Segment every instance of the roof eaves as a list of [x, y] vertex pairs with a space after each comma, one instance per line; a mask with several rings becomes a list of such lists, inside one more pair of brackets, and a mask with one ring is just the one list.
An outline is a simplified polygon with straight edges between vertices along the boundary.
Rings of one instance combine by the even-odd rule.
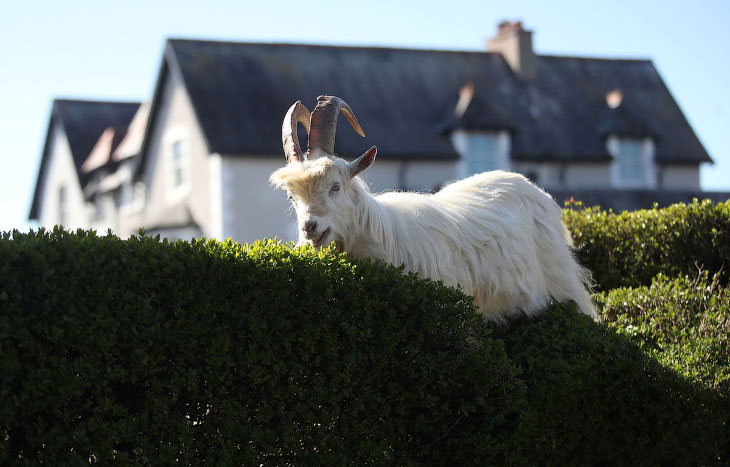
[[[202, 125], [194, 102], [191, 97], [183, 74], [181, 70], [174, 51], [174, 43], [183, 41], [179, 39], [168, 39], [166, 43], [162, 62], [158, 76], [150, 106], [149, 116], [147, 121], [140, 153], [140, 161], [135, 171], [134, 178], [137, 179], [142, 175], [149, 150], [149, 141], [155, 122], [158, 113], [161, 95], [165, 81], [168, 77], [169, 73], [175, 73], [180, 79], [183, 84], [195, 118], [204, 140], [209, 153], [212, 152], [209, 140]], [[188, 41], [191, 42], [206, 42], [204, 41]]]
[[177, 59], [174, 49], [174, 40], [168, 40], [169, 59], [172, 65], [172, 70], [180, 79], [186, 92], [187, 96], [192, 108], [194, 117], [201, 131], [201, 133], [205, 142], [208, 153], [213, 152], [209, 139], [202, 124], [197, 107], [195, 105], [183, 72]]
[[692, 162], [707, 163], [713, 164], [715, 163], [698, 137], [694, 129], [690, 124], [676, 99], [667, 86], [658, 70], [654, 66], [652, 62], [652, 66], [661, 84], [671, 99], [672, 103], [676, 106], [678, 113], [688, 128], [692, 138], [695, 140], [701, 152], [700, 156], [702, 160]]
[[34, 194], [28, 219], [31, 220], [39, 220], [39, 207], [41, 192], [41, 183], [43, 178], [43, 174], [47, 164], [48, 155], [50, 142], [54, 125], [56, 121], [56, 100], [54, 100], [52, 106], [43, 150], [35, 187]]
[[150, 138], [158, 112], [159, 104], [161, 97], [162, 87], [169, 71], [167, 52], [170, 40], [168, 40], [157, 77], [155, 88], [150, 104], [150, 109], [148, 118], [145, 125], [144, 134], [140, 152], [139, 161], [134, 172], [133, 179], [137, 179], [142, 175], [149, 150]]

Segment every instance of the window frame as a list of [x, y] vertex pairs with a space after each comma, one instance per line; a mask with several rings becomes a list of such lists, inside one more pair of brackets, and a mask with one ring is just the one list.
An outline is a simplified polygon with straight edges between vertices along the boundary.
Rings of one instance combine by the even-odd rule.
[[164, 178], [165, 188], [168, 201], [175, 202], [179, 200], [190, 193], [192, 181], [192, 157], [188, 135], [184, 128], [180, 127], [175, 127], [167, 130], [163, 139]]
[[622, 188], [651, 189], [657, 186], [656, 166], [654, 156], [655, 149], [653, 140], [649, 137], [641, 138], [620, 137], [613, 134], [607, 141], [608, 151], [613, 158], [612, 165], [612, 183], [615, 187]]
[[[510, 136], [508, 131], [502, 130], [468, 131], [458, 130], [452, 134], [452, 143], [460, 156], [457, 173], [460, 179], [488, 171], [497, 170], [510, 170]], [[487, 156], [481, 151], [486, 149], [490, 152]]]

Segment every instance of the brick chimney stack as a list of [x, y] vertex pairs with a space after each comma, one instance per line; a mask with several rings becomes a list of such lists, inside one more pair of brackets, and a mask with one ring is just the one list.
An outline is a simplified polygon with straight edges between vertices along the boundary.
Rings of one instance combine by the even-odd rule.
[[504, 21], [499, 24], [498, 28], [497, 35], [487, 41], [487, 50], [491, 52], [500, 52], [515, 73], [521, 78], [526, 80], [530, 80], [536, 78], [536, 60], [532, 45], [532, 31], [524, 30], [520, 21], [516, 22]]

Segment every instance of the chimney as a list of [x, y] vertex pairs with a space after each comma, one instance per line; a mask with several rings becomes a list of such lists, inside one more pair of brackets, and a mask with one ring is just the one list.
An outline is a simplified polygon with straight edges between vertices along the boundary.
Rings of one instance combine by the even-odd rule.
[[522, 22], [517, 22], [504, 21], [499, 24], [497, 35], [487, 41], [487, 50], [491, 52], [500, 52], [515, 73], [521, 78], [526, 80], [530, 80], [536, 78], [536, 60], [532, 45], [532, 31], [528, 31], [522, 28]]

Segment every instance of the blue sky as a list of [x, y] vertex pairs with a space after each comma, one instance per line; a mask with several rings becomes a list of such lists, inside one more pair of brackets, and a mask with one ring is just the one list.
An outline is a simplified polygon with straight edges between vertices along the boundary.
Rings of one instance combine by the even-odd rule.
[[525, 1], [392, 1], [346, 2], [341, 0], [267, 1], [68, 1], [0, 2], [0, 226], [0, 230], [33, 226], [27, 220], [53, 97], [117, 100], [145, 100], [151, 97], [166, 37], [175, 37], [270, 42], [290, 42], [468, 50], [481, 50], [502, 19], [520, 20], [534, 32], [534, 47], [539, 54], [651, 59], [716, 164], [702, 169], [702, 185], [705, 190], [730, 191], [730, 55], [730, 2], [723, 0], [665, 1]]

